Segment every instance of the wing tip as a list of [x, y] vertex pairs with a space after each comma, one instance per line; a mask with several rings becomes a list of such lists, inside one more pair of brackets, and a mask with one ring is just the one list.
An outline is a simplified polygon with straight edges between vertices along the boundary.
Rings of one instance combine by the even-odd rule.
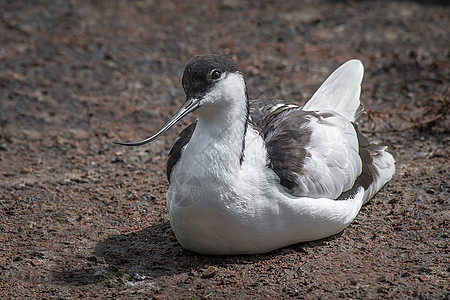
[[351, 59], [344, 63], [343, 65], [350, 64], [356, 66], [360, 66], [358, 67], [364, 68], [364, 66], [361, 60], [354, 58], [355, 59]]
[[361, 60], [357, 59], [351, 59], [344, 63], [341, 67], [350, 68], [351, 68], [351, 72], [355, 74], [360, 74], [361, 78], [361, 80], [364, 74], [364, 66]]

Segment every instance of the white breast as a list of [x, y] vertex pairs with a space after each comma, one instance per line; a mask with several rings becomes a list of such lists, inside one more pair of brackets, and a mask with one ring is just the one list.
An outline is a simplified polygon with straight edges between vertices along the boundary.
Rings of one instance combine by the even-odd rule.
[[249, 128], [246, 138], [246, 149], [242, 168], [235, 170], [233, 176], [211, 172], [200, 177], [190, 173], [183, 161], [175, 166], [173, 178], [167, 196], [167, 200], [172, 228], [180, 243], [187, 249], [206, 254], [226, 254], [259, 253], [268, 251], [294, 243], [322, 238], [338, 232], [345, 228], [357, 214], [362, 203], [362, 190], [353, 198], [347, 200], [339, 201], [323, 198], [315, 199], [304, 197], [297, 197], [287, 194], [279, 183], [276, 175], [268, 168], [263, 141], [257, 132]]

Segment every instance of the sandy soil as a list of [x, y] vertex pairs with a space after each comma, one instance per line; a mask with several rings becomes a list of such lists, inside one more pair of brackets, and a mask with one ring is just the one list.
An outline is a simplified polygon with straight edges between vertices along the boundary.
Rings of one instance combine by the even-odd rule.
[[[280, 4], [255, 0], [247, 1], [231, 0], [207, 4], [195, 1], [43, 1], [0, 1], [0, 299], [36, 298], [41, 299], [104, 298], [132, 299], [194, 299], [390, 298], [448, 299], [450, 295], [449, 202], [449, 82], [450, 76], [449, 43], [449, 6], [443, 1], [284, 1]], [[185, 99], [180, 82], [185, 62], [202, 53], [219, 53], [235, 58], [246, 72], [250, 97], [281, 98], [303, 104], [330, 72], [348, 59], [358, 58], [364, 62], [366, 70], [361, 97], [369, 112], [361, 128], [374, 140], [389, 146], [397, 161], [397, 174], [361, 212], [353, 223], [340, 234], [324, 240], [298, 244], [263, 255], [216, 257], [198, 255], [182, 249], [171, 231], [165, 206], [165, 195], [168, 185], [165, 175], [166, 156], [177, 134], [189, 121], [180, 124], [151, 145], [131, 149], [114, 145], [112, 141], [142, 138], [155, 131]]]

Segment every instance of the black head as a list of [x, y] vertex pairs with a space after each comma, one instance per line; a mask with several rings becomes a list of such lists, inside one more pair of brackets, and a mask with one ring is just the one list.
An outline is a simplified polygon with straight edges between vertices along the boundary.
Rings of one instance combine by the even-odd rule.
[[239, 72], [239, 68], [238, 64], [228, 58], [219, 55], [211, 54], [204, 55], [198, 56], [188, 63], [185, 68], [182, 79], [182, 84], [187, 97], [188, 98], [194, 97], [197, 98], [202, 98], [214, 85], [218, 81], [227, 73]]
[[155, 139], [167, 130], [186, 115], [200, 107], [203, 104], [205, 96], [216, 84], [227, 76], [227, 74], [239, 72], [239, 66], [230, 59], [219, 55], [208, 54], [199, 56], [190, 61], [186, 66], [183, 74], [182, 83], [186, 96], [186, 101], [183, 105], [167, 123], [160, 128], [155, 134], [143, 140], [136, 142], [130, 142], [126, 143], [120, 142], [115, 142], [113, 143], [129, 146], [137, 146], [145, 144]]

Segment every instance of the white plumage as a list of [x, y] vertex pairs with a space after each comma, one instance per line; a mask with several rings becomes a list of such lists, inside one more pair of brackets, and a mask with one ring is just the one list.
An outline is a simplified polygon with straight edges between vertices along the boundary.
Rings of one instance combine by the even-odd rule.
[[155, 138], [182, 117], [195, 109], [198, 113], [198, 121], [183, 131], [169, 155], [168, 174], [171, 183], [167, 195], [167, 204], [172, 228], [178, 240], [185, 249], [207, 254], [229, 254], [262, 253], [295, 243], [323, 238], [340, 232], [356, 217], [363, 203], [367, 201], [392, 177], [395, 169], [393, 157], [381, 147], [372, 144], [359, 133], [353, 122], [360, 106], [360, 88], [364, 69], [360, 61], [352, 60], [339, 67], [324, 83], [303, 108], [290, 104], [247, 99], [244, 77], [233, 62], [220, 56], [206, 55], [196, 58], [187, 65], [183, 77], [183, 85], [187, 94], [187, 101], [174, 117], [155, 135], [143, 141], [127, 145], [143, 144]]
[[312, 111], [329, 110], [338, 113], [350, 121], [355, 121], [355, 115], [360, 105], [361, 82], [363, 78], [364, 72], [363, 64], [358, 60], [354, 59], [347, 62], [334, 71], [319, 88], [305, 105], [302, 110]]

